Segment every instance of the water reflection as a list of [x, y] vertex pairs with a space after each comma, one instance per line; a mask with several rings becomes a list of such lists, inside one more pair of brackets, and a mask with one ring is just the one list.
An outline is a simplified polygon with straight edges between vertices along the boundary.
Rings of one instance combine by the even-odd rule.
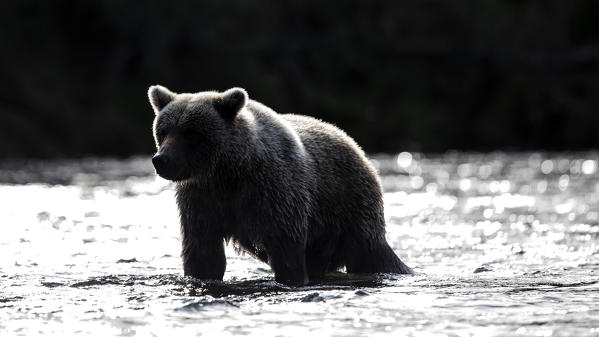
[[599, 178], [596, 153], [549, 154], [545, 153], [485, 154], [450, 153], [436, 157], [404, 152], [394, 156], [380, 155], [372, 157], [383, 183], [389, 241], [401, 257], [418, 273], [413, 276], [331, 274], [321, 283], [298, 289], [275, 284], [267, 266], [246, 255], [237, 255], [233, 247], [227, 246], [228, 264], [224, 282], [207, 282], [181, 277], [179, 232], [172, 185], [154, 175], [147, 157], [124, 161], [89, 159], [84, 161], [0, 163], [0, 220], [3, 225], [0, 246], [0, 333], [10, 335], [60, 334], [159, 335], [175, 332], [212, 335], [280, 333], [286, 335], [324, 334], [333, 335], [371, 335], [395, 333], [401, 335], [591, 335], [599, 333], [599, 272]]

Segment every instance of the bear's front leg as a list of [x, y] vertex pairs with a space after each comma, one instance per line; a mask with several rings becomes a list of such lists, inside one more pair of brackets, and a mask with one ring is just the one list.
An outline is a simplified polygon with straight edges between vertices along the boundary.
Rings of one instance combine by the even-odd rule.
[[211, 214], [203, 205], [210, 205], [210, 196], [203, 195], [200, 190], [191, 184], [181, 184], [177, 186], [176, 200], [179, 209], [181, 225], [182, 245], [182, 255], [184, 271], [184, 275], [203, 279], [222, 280], [226, 266], [226, 259], [224, 249], [224, 238], [215, 219]]
[[201, 279], [222, 280], [226, 267], [226, 258], [224, 250], [224, 239], [215, 238], [212, 241], [200, 240], [194, 237], [190, 237], [184, 233], [183, 236], [183, 247], [182, 254], [184, 269], [184, 275]]

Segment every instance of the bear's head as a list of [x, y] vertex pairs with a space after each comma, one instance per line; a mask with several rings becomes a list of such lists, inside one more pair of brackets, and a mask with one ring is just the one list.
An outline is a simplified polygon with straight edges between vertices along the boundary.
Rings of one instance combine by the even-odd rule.
[[149, 87], [148, 93], [149, 99], [155, 113], [153, 128], [157, 152], [151, 159], [158, 175], [166, 179], [174, 181], [182, 181], [195, 177], [210, 177], [217, 168], [219, 158], [223, 158], [228, 143], [235, 135], [234, 125], [236, 118], [246, 105], [248, 100], [247, 92], [240, 88], [232, 88], [222, 93], [214, 92], [203, 92], [192, 94], [176, 94], [164, 87], [157, 85]]

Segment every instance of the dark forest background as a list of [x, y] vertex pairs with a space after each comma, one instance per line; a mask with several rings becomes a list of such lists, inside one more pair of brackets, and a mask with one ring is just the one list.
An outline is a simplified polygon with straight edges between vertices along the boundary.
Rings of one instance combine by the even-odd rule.
[[332, 1], [323, 0], [259, 1], [87, 1], [1, 1], [0, 11], [0, 158], [31, 157], [49, 158], [97, 155], [124, 156], [155, 151], [150, 128], [154, 116], [145, 96], [149, 85], [162, 84], [177, 92], [223, 90], [236, 85], [247, 89], [251, 97], [280, 112], [307, 114], [329, 121], [343, 128], [369, 152], [472, 150], [580, 150], [599, 147], [599, 1], [537, 0], [368, 1], [360, 0]]

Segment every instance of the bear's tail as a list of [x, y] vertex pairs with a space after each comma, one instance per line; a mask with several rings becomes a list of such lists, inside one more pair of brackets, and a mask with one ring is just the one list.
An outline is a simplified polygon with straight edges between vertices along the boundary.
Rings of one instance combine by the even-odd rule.
[[393, 253], [394, 265], [393, 270], [395, 270], [391, 273], [406, 274], [412, 274], [414, 273], [411, 268], [401, 261], [399, 257]]
[[379, 244], [373, 247], [369, 247], [364, 249], [355, 249], [346, 262], [346, 268], [348, 273], [384, 273], [407, 274], [413, 274], [412, 269], [402, 262], [385, 240]]

